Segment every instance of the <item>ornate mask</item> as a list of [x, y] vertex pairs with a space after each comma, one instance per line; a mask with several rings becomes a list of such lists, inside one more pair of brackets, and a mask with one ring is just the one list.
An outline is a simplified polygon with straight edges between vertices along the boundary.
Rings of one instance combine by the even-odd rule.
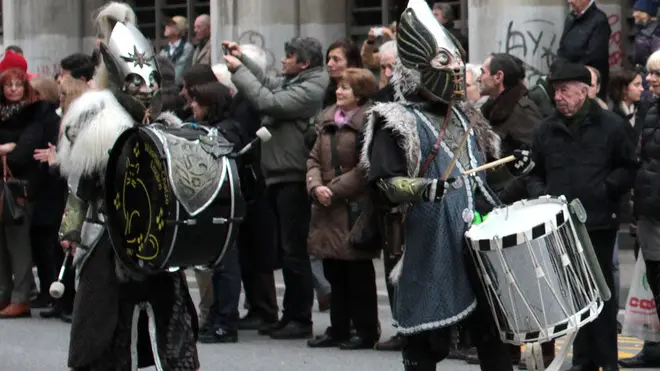
[[399, 57], [404, 67], [419, 71], [421, 87], [435, 98], [443, 102], [449, 103], [453, 100], [465, 100], [465, 66], [462, 56], [462, 50], [455, 38], [437, 21], [425, 0], [410, 0], [407, 8], [402, 15], [398, 27], [397, 44]]
[[101, 44], [101, 49], [108, 72], [111, 84], [121, 89], [124, 93], [133, 97], [148, 108], [153, 98], [160, 88], [161, 78], [152, 46], [148, 41], [133, 24], [116, 23], [107, 44]]

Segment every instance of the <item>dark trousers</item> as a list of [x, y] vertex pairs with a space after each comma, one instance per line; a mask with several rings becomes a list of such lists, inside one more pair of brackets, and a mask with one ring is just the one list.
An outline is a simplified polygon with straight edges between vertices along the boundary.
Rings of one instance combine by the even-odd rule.
[[278, 319], [278, 309], [274, 276], [273, 272], [268, 273], [254, 272], [242, 272], [242, 279], [246, 302], [249, 304], [249, 311], [250, 315], [256, 315], [268, 322], [276, 322]]
[[[602, 366], [616, 366], [618, 357], [617, 346], [617, 322], [618, 304], [614, 296], [605, 303], [603, 309], [597, 319], [580, 329], [573, 345], [573, 364], [587, 367]], [[589, 235], [603, 274], [610, 291], [614, 294], [614, 279], [612, 259], [617, 230], [600, 230], [598, 231], [590, 231]]]
[[238, 328], [239, 312], [238, 308], [239, 304], [241, 284], [241, 275], [238, 256], [238, 251], [235, 245], [229, 247], [224, 256], [221, 264], [214, 270], [212, 280], [213, 280], [214, 300], [213, 304], [211, 305], [208, 322], [214, 330], [221, 329], [232, 333], [236, 332]]
[[[477, 307], [474, 312], [463, 324], [469, 331], [472, 342], [477, 349], [481, 370], [486, 371], [509, 371], [513, 370], [508, 347], [501, 341], [483, 286], [480, 281], [474, 262], [470, 256], [465, 256], [466, 267], [470, 281], [477, 298]], [[406, 370], [417, 371], [427, 371], [436, 370], [436, 364], [448, 356], [452, 343], [452, 327], [438, 329], [414, 334], [407, 337], [408, 342], [403, 351], [403, 357]]]
[[[40, 293], [50, 298], [49, 289], [51, 284], [56, 280], [65, 255], [59, 243], [57, 234], [59, 229], [59, 225], [32, 225], [30, 231], [33, 262], [37, 268], [40, 285]], [[73, 303], [75, 295], [75, 271], [71, 266], [71, 261], [70, 259], [62, 281], [65, 287], [64, 296], [55, 302], [56, 306], [66, 313], [71, 313], [73, 308]]]
[[245, 220], [241, 225], [238, 238], [239, 258], [244, 292], [250, 315], [258, 316], [267, 322], [275, 322], [278, 318], [278, 306], [275, 287], [274, 270], [277, 266], [278, 253], [275, 241], [276, 237], [274, 218], [267, 199], [264, 195], [251, 201], [247, 206]]
[[330, 305], [331, 336], [337, 340], [341, 341], [350, 339], [350, 326], [352, 322], [359, 336], [368, 340], [378, 340], [378, 312], [376, 278], [373, 260], [354, 260], [356, 261], [327, 259], [323, 261], [324, 274], [331, 286], [332, 294]]
[[304, 182], [278, 183], [267, 188], [269, 203], [275, 215], [278, 246], [280, 254], [284, 282], [286, 286], [283, 301], [283, 311], [282, 322], [296, 321], [305, 324], [312, 324], [312, 309], [314, 297], [313, 280], [309, 256], [307, 250], [307, 238], [311, 214], [311, 206]]

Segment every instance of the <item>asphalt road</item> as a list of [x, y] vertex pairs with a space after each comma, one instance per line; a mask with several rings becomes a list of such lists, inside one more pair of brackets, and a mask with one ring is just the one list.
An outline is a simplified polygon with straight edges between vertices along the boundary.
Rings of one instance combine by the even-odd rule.
[[[212, 370], [251, 371], [255, 370], [274, 371], [321, 371], [373, 370], [382, 371], [402, 371], [400, 354], [379, 352], [367, 350], [357, 351], [343, 351], [336, 349], [309, 349], [302, 340], [286, 341], [275, 341], [252, 332], [240, 332], [238, 344], [200, 344], [199, 348], [202, 366], [202, 370]], [[29, 319], [7, 320], [0, 322], [0, 371], [49, 371], [66, 370], [67, 349], [69, 337], [69, 326], [58, 320], [42, 320], [35, 310], [34, 317]], [[382, 268], [378, 266], [379, 285], [379, 313], [384, 338], [393, 335], [394, 331], [390, 325], [391, 317], [386, 300]], [[621, 337], [619, 343], [620, 357], [628, 357], [637, 353], [641, 347], [641, 340]], [[438, 370], [457, 371], [479, 370], [478, 366], [468, 365], [461, 361], [446, 360], [438, 365]], [[314, 312], [315, 332], [320, 334], [329, 324], [329, 314]], [[631, 275], [631, 259], [625, 259], [622, 269], [622, 277]], [[278, 296], [280, 300], [283, 286], [281, 276], [277, 274]], [[190, 291], [197, 302], [199, 296], [198, 290], [194, 286]], [[558, 348], [564, 345], [561, 338], [557, 343]], [[633, 253], [630, 251], [622, 251], [622, 256]]]

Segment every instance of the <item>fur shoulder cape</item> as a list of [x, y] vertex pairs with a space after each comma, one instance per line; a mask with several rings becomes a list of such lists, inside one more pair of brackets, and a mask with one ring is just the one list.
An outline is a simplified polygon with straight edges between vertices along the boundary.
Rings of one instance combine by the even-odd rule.
[[[60, 138], [57, 147], [57, 162], [61, 173], [63, 177], [97, 174], [104, 172], [108, 159], [108, 153], [121, 133], [137, 124], [109, 90], [101, 91], [90, 91], [85, 93], [73, 102], [62, 119]], [[158, 116], [157, 121], [169, 127], [177, 127], [181, 125], [181, 120], [169, 111]]]

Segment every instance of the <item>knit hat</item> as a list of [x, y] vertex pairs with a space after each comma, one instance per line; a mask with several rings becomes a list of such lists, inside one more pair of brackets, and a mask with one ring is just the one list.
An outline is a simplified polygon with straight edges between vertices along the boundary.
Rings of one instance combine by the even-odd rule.
[[548, 78], [548, 82], [551, 84], [555, 83], [570, 82], [582, 82], [588, 85], [591, 85], [591, 74], [585, 65], [572, 63], [562, 63], [557, 65], [556, 69], [552, 71]]
[[15, 53], [8, 49], [5, 53], [4, 57], [0, 63], [0, 72], [3, 72], [9, 69], [15, 68], [27, 73], [27, 69], [28, 67], [27, 62], [25, 58], [19, 54]]
[[652, 17], [655, 17], [658, 11], [658, 2], [655, 0], [636, 0], [633, 6], [633, 10], [636, 11], [640, 11], [648, 14]]

